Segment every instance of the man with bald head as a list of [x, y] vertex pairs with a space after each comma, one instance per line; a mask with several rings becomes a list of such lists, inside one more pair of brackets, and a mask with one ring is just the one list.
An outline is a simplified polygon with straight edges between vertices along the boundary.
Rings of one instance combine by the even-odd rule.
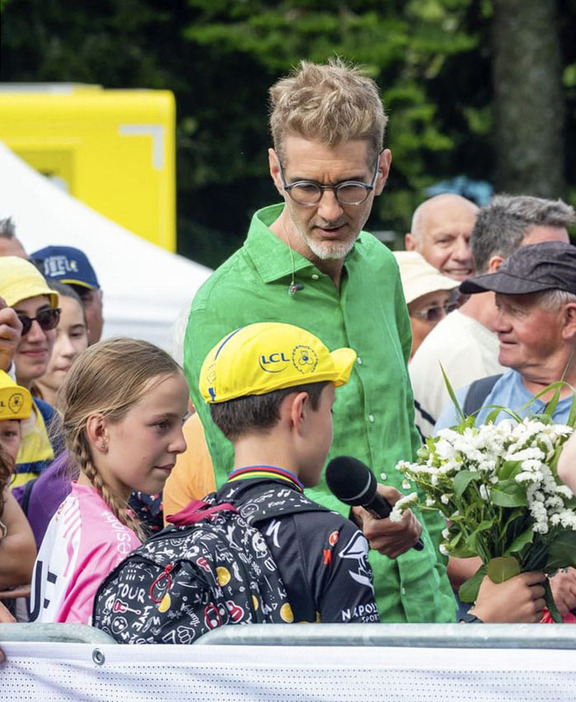
[[470, 245], [470, 239], [478, 211], [477, 205], [458, 194], [446, 193], [432, 197], [421, 204], [414, 212], [410, 232], [405, 237], [405, 247], [407, 251], [417, 251], [434, 267], [442, 274], [459, 281], [463, 281], [474, 274], [474, 267]]

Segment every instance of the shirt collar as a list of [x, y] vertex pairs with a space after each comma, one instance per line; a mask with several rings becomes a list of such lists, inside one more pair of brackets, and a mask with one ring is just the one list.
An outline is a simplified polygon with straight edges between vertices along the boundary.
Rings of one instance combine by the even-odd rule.
[[[244, 247], [250, 257], [263, 280], [268, 283], [284, 279], [289, 281], [294, 273], [307, 270], [311, 273], [320, 273], [319, 269], [309, 260], [291, 248], [271, 231], [270, 226], [282, 213], [284, 206], [282, 203], [264, 208], [256, 212], [253, 217]], [[361, 234], [354, 247], [346, 259], [345, 266], [356, 256], [356, 246], [361, 240]]]

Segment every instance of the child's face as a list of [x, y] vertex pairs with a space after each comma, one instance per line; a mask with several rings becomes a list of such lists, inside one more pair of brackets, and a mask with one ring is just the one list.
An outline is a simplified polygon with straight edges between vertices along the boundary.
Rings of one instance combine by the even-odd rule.
[[39, 380], [40, 386], [46, 386], [55, 392], [60, 388], [75, 359], [88, 345], [88, 338], [83, 309], [81, 303], [70, 297], [62, 295], [60, 299], [61, 316], [56, 332], [56, 337], [50, 359], [45, 372]]
[[20, 420], [2, 420], [0, 423], [0, 444], [15, 462], [17, 457], [21, 439], [21, 433]]
[[103, 440], [107, 450], [103, 451], [97, 440], [92, 447], [96, 467], [112, 490], [127, 498], [134, 489], [149, 494], [155, 494], [161, 491], [176, 461], [176, 456], [186, 450], [186, 444], [182, 431], [182, 424], [188, 412], [188, 387], [181, 373], [166, 376], [160, 383], [155, 377], [150, 383], [151, 387], [137, 404], [133, 405], [123, 419], [115, 423], [107, 423]]
[[305, 487], [312, 487], [318, 484], [333, 439], [333, 430], [332, 409], [335, 399], [335, 387], [329, 383], [322, 391], [318, 408], [309, 412], [308, 416], [307, 437], [309, 448], [304, 467], [300, 472], [299, 476]]

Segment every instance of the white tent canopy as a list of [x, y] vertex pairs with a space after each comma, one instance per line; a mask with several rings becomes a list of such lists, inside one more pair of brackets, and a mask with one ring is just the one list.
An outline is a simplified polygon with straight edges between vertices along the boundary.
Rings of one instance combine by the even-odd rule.
[[12, 216], [17, 228], [17, 234], [28, 254], [49, 245], [63, 245], [74, 246], [84, 251], [93, 265], [104, 293], [104, 336], [129, 336], [148, 340], [168, 350], [172, 349], [173, 327], [178, 319], [182, 319], [196, 291], [211, 273], [210, 269], [180, 256], [171, 253], [139, 237], [101, 215], [52, 184], [49, 180], [32, 169], [0, 142], [0, 218]]

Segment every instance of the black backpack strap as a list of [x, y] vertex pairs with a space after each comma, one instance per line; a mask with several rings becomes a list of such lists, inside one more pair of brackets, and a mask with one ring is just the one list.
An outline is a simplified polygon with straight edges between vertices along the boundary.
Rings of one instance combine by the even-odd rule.
[[462, 408], [464, 415], [468, 416], [478, 411], [484, 403], [498, 379], [502, 377], [502, 373], [478, 379], [472, 382], [469, 387]]
[[22, 510], [26, 516], [28, 516], [29, 504], [31, 496], [32, 491], [36, 482], [39, 478], [35, 478], [30, 480], [26, 483], [22, 492], [19, 500]]

